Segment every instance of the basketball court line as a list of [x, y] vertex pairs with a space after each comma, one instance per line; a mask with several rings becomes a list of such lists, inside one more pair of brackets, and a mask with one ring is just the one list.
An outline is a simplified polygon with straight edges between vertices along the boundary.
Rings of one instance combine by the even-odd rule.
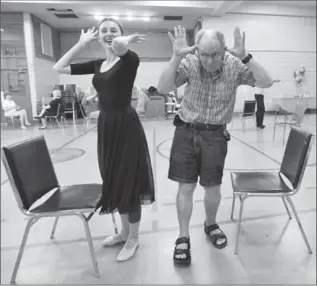
[[[80, 134], [76, 137], [71, 139], [72, 140], [68, 141], [60, 146], [60, 147], [54, 149], [54, 152], [50, 153], [52, 154], [65, 147], [70, 144], [74, 142], [78, 139], [85, 135], [91, 131], [95, 128], [96, 128], [96, 125], [92, 127]], [[1, 186], [2, 186], [10, 180], [8, 178], [6, 179], [2, 182], [1, 181]]]

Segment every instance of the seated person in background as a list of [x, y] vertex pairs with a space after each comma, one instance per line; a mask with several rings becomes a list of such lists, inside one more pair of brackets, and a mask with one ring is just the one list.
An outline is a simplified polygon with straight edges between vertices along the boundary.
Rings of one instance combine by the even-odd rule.
[[168, 93], [167, 92], [166, 96], [167, 112], [170, 113], [176, 113], [180, 108], [180, 104], [178, 103], [178, 99], [176, 95], [175, 96], [175, 91], [173, 91]]
[[28, 120], [27, 117], [26, 111], [25, 109], [21, 109], [12, 99], [12, 96], [7, 92], [5, 92], [4, 97], [4, 99], [2, 103], [2, 107], [4, 111], [4, 116], [7, 117], [19, 117], [21, 124], [21, 129], [25, 130], [26, 128], [26, 126], [25, 125], [29, 126], [31, 125]]
[[[89, 105], [90, 102], [95, 103], [99, 102], [98, 98], [98, 94], [95, 89], [91, 84], [90, 86], [86, 92], [84, 97], [82, 100], [82, 105]], [[86, 107], [85, 109], [84, 107], [85, 116], [87, 117], [94, 118], [98, 118], [100, 113], [100, 111], [95, 109], [91, 110]], [[93, 106], [92, 107], [93, 109]]]
[[139, 116], [145, 116], [146, 110], [147, 105], [150, 100], [146, 91], [147, 90], [142, 89], [139, 87], [135, 85], [134, 88], [137, 95], [137, 100], [136, 111]]
[[48, 105], [43, 105], [41, 113], [39, 115], [34, 117], [34, 118], [38, 119], [42, 122], [42, 126], [38, 129], [45, 129], [47, 128], [45, 115], [46, 116], [54, 116], [57, 114], [57, 110], [59, 105], [61, 102], [61, 91], [57, 89], [56, 89], [52, 92], [53, 98], [49, 103]]
[[155, 96], [163, 96], [164, 98], [164, 95], [158, 92], [157, 88], [153, 87], [155, 86], [150, 86], [147, 91], [148, 91], [148, 97]]

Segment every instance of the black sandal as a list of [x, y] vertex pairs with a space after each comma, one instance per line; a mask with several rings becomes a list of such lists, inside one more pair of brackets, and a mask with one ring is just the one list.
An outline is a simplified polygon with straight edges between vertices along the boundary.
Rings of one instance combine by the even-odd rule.
[[[191, 261], [190, 244], [190, 238], [185, 237], [181, 237], [176, 240], [175, 245], [173, 259], [175, 263], [183, 265], [189, 265]], [[180, 244], [184, 244], [182, 243], [187, 244], [187, 249], [181, 249], [175, 248]], [[181, 254], [185, 254], [186, 256], [186, 258], [177, 258], [176, 255], [180, 255]]]
[[[206, 234], [207, 235], [209, 236], [214, 247], [221, 249], [227, 246], [227, 238], [223, 231], [220, 229], [218, 224], [214, 224], [209, 226], [206, 225], [206, 221], [204, 224], [204, 230]], [[222, 232], [221, 233], [210, 235], [210, 232], [215, 230], [218, 229]], [[220, 239], [225, 239], [225, 242], [219, 245], [218, 243], [217, 245], [217, 240], [219, 240]]]

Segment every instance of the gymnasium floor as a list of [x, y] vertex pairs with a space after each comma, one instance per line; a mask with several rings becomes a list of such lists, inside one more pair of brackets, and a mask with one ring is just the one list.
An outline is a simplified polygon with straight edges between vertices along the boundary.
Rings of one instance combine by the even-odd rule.
[[[316, 146], [313, 147], [300, 192], [293, 199], [314, 254], [309, 255], [294, 218], [289, 220], [282, 201], [278, 199], [250, 199], [246, 201], [242, 226], [239, 254], [234, 256], [235, 228], [236, 222], [230, 220], [232, 194], [230, 171], [269, 170], [278, 169], [283, 155], [282, 128], [278, 128], [278, 133], [274, 142], [272, 140], [273, 118], [266, 115], [265, 122], [267, 127], [263, 130], [257, 130], [253, 122], [247, 121], [245, 131], [238, 119], [228, 126], [232, 137], [226, 161], [221, 205], [218, 214], [218, 221], [228, 238], [228, 246], [222, 250], [215, 249], [205, 236], [203, 229], [204, 215], [203, 200], [204, 190], [198, 186], [194, 195], [194, 207], [191, 223], [192, 265], [188, 268], [178, 268], [173, 265], [172, 257], [175, 240], [178, 234], [175, 200], [177, 184], [167, 179], [168, 160], [174, 128], [171, 120], [149, 120], [143, 121], [151, 153], [156, 183], [157, 201], [154, 205], [144, 207], [141, 225], [140, 246], [134, 258], [124, 263], [118, 263], [115, 259], [120, 247], [102, 248], [101, 243], [104, 238], [114, 232], [110, 215], [95, 215], [90, 221], [90, 227], [94, 242], [101, 278], [95, 278], [82, 221], [75, 217], [64, 218], [59, 221], [54, 241], [49, 238], [53, 223], [53, 218], [42, 219], [32, 227], [16, 281], [21, 284], [269, 284], [316, 284]], [[2, 146], [42, 134], [44, 134], [52, 156], [57, 175], [61, 184], [94, 183], [101, 182], [98, 168], [96, 152], [96, 129], [94, 123], [87, 127], [79, 122], [75, 126], [70, 123], [67, 127], [59, 129], [55, 127], [39, 131], [36, 126], [25, 131], [6, 127], [2, 132], [1, 141]], [[19, 212], [9, 183], [2, 165], [1, 172], [1, 284], [8, 284], [10, 279], [26, 223], [25, 217]], [[306, 115], [303, 127], [316, 135], [316, 115]], [[121, 219], [116, 215], [118, 226]]]

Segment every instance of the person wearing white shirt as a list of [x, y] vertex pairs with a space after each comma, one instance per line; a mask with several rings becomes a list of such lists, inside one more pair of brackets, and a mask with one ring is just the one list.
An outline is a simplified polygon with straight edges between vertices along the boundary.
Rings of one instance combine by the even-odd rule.
[[4, 96], [5, 99], [4, 99], [2, 103], [2, 107], [4, 112], [5, 117], [19, 117], [21, 124], [21, 129], [25, 130], [26, 128], [27, 130], [26, 126], [31, 126], [31, 125], [28, 120], [27, 116], [26, 111], [25, 109], [21, 109], [20, 106], [17, 105], [13, 99], [12, 101], [12, 97], [7, 91]]
[[[85, 94], [84, 98], [82, 100], [82, 105], [89, 105], [89, 102], [96, 103], [98, 103], [99, 99], [98, 98], [98, 94], [93, 85], [90, 85], [88, 89]], [[95, 110], [87, 111], [90, 109], [95, 107], [91, 106], [87, 106], [84, 110], [86, 117], [93, 118], [98, 118], [100, 113], [100, 110]]]
[[[265, 112], [264, 95], [264, 88], [256, 87], [255, 88], [255, 98], [257, 106], [256, 117], [256, 123], [258, 128], [264, 129], [265, 127], [265, 125], [263, 125], [264, 116]], [[276, 79], [272, 82], [280, 82], [280, 80], [278, 79]]]

